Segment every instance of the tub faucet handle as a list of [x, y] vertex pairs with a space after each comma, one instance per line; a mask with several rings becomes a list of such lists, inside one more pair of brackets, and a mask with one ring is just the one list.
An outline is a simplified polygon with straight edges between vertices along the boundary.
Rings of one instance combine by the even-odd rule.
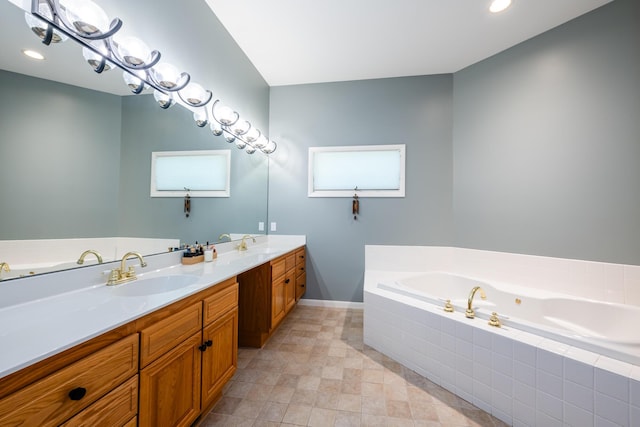
[[446, 300], [444, 308], [444, 311], [450, 313], [454, 312], [454, 307], [451, 302], [451, 300], [447, 299], [449, 300]]
[[496, 312], [493, 312], [489, 319], [488, 324], [491, 326], [500, 328], [501, 327], [501, 323]]

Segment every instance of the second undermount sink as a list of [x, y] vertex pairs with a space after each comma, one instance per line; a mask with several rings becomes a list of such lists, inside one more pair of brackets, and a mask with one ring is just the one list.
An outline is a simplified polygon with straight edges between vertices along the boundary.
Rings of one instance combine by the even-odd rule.
[[124, 284], [115, 286], [115, 294], [121, 296], [143, 296], [174, 291], [196, 283], [199, 277], [195, 275], [171, 275], [169, 276], [161, 276], [146, 278], [140, 278]]

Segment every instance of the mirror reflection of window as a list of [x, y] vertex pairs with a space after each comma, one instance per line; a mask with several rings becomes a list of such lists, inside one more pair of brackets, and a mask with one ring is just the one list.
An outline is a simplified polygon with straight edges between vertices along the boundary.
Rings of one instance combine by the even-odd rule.
[[191, 197], [230, 197], [230, 150], [200, 150], [198, 151], [180, 151], [152, 152], [151, 185], [151, 197], [184, 197], [187, 190]]

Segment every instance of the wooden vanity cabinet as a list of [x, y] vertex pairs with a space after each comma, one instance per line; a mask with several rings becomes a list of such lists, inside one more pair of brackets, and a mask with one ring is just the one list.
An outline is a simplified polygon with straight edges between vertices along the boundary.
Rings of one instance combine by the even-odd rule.
[[259, 348], [263, 346], [273, 332], [293, 307], [302, 294], [297, 289], [297, 269], [300, 265], [296, 258], [300, 253], [304, 254], [304, 247], [283, 255], [266, 264], [255, 268], [238, 276], [238, 280], [240, 288], [239, 305], [239, 345]]
[[222, 388], [234, 373], [237, 366], [237, 320], [238, 286], [235, 279], [216, 286], [216, 292], [141, 330], [141, 352], [140, 395], [138, 425], [158, 427], [167, 426], [189, 426], [200, 414], [209, 409], [221, 394]]
[[[117, 393], [126, 394], [137, 388], [138, 356], [138, 334], [132, 334], [85, 357], [57, 371], [52, 373], [0, 400], [0, 425], [57, 426], [68, 420], [70, 426], [84, 419], [93, 419], [96, 413], [105, 413], [105, 408], [124, 398]], [[114, 409], [121, 416], [114, 415], [112, 425], [122, 425], [134, 417], [137, 411], [130, 398], [129, 401]], [[125, 382], [124, 390], [117, 389]]]

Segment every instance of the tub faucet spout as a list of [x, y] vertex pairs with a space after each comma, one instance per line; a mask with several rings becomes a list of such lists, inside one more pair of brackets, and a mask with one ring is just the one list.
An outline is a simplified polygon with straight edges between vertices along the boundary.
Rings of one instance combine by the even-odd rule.
[[466, 317], [472, 319], [475, 317], [475, 312], [472, 307], [474, 297], [476, 292], [479, 291], [482, 299], [486, 299], [486, 295], [483, 289], [479, 286], [475, 286], [471, 291], [468, 298], [468, 306], [466, 311], [465, 314]]

